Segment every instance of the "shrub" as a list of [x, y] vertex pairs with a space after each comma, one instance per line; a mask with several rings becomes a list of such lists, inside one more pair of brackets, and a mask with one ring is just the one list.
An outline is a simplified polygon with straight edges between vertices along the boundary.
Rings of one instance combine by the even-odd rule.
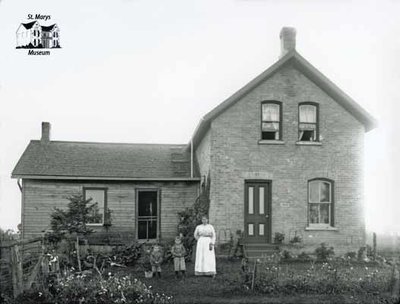
[[3, 230], [1, 227], [0, 229], [0, 243], [6, 241], [13, 241], [18, 239], [19, 238], [19, 234], [11, 229]]
[[297, 257], [297, 260], [301, 262], [303, 262], [312, 261], [312, 257], [306, 253], [305, 252], [301, 252]]
[[353, 251], [345, 253], [344, 257], [348, 260], [355, 260], [357, 256], [357, 253]]
[[285, 250], [281, 253], [282, 260], [287, 261], [293, 260], [295, 258], [289, 251]]
[[274, 243], [277, 244], [282, 244], [283, 241], [285, 237], [285, 234], [284, 233], [276, 232], [274, 235]]
[[[25, 291], [21, 294], [15, 299], [15, 303], [28, 304], [44, 303], [48, 304], [49, 303], [53, 303], [53, 297], [51, 293], [47, 290], [45, 291], [41, 289], [34, 288], [27, 291]], [[14, 302], [9, 300], [9, 304]]]
[[302, 241], [302, 237], [299, 235], [295, 235], [290, 241], [290, 243], [294, 244], [299, 243], [303, 242]]
[[320, 247], [316, 248], [315, 251], [316, 256], [318, 261], [326, 261], [330, 258], [334, 256], [334, 251], [333, 247], [327, 247], [325, 243], [321, 243]]
[[134, 242], [134, 243], [129, 246], [122, 246], [113, 248], [112, 252], [111, 253], [111, 258], [112, 262], [113, 262], [127, 266], [133, 266], [141, 256], [143, 243]]

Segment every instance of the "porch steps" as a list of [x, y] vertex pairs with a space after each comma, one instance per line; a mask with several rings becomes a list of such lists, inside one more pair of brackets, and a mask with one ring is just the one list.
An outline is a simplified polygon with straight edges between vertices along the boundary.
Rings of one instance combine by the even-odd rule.
[[273, 244], [257, 243], [246, 243], [248, 244], [244, 244], [244, 252], [246, 257], [251, 260], [257, 259], [261, 259], [279, 252], [279, 246]]

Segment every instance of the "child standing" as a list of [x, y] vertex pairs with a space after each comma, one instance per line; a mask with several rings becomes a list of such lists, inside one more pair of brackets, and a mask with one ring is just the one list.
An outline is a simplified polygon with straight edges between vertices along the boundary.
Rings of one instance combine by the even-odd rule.
[[156, 277], [156, 274], [158, 274], [158, 277], [161, 278], [161, 264], [163, 260], [163, 252], [161, 247], [159, 244], [155, 244], [152, 249], [150, 255], [150, 262], [152, 267], [153, 277]]
[[175, 243], [172, 247], [171, 250], [172, 255], [174, 259], [174, 267], [176, 278], [179, 278], [179, 271], [181, 271], [182, 275], [182, 277], [185, 277], [185, 271], [186, 269], [185, 264], [185, 260], [186, 250], [182, 243], [181, 239], [178, 235], [175, 239]]
[[[243, 238], [243, 234], [241, 230], [237, 230], [235, 236], [231, 235], [231, 239], [232, 245], [229, 254], [229, 259], [231, 260], [235, 258], [236, 257], [242, 257], [244, 256], [242, 240]], [[238, 253], [239, 250], [239, 255], [237, 255]]]

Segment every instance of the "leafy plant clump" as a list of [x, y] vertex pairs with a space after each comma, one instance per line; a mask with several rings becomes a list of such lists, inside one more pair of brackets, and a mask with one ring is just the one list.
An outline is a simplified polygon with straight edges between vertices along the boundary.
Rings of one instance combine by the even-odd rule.
[[297, 256], [297, 260], [300, 262], [308, 262], [313, 260], [311, 256], [305, 252], [302, 252]]
[[325, 243], [321, 243], [321, 244], [317, 249], [316, 247], [315, 252], [317, 259], [317, 261], [322, 261], [320, 262], [328, 261], [328, 259], [334, 256], [334, 248], [332, 247], [327, 247]]
[[302, 237], [299, 235], [295, 235], [290, 241], [291, 244], [301, 243], [302, 241]]
[[135, 242], [129, 246], [125, 246], [114, 248], [111, 254], [112, 258], [112, 260], [116, 263], [121, 264], [127, 266], [133, 266], [141, 256], [143, 243], [139, 243]]
[[274, 235], [274, 243], [277, 244], [282, 244], [284, 239], [285, 239], [285, 235], [284, 233], [276, 232]]
[[290, 251], [289, 251], [285, 250], [281, 253], [282, 261], [290, 261], [296, 258], [295, 257]]
[[19, 304], [42, 303], [72, 304], [95, 303], [101, 304], [112, 303], [172, 303], [174, 299], [170, 296], [154, 292], [142, 282], [131, 276], [120, 276], [109, 273], [104, 278], [98, 275], [70, 274], [63, 277], [48, 286], [48, 288], [38, 288], [29, 290], [18, 297], [14, 302]]
[[317, 263], [311, 262], [307, 268], [305, 264], [291, 264], [291, 266], [274, 263], [260, 261], [257, 265], [254, 280], [249, 280], [249, 276], [244, 282], [244, 286], [245, 290], [253, 289], [257, 292], [280, 295], [285, 294], [338, 294], [342, 295], [347, 294], [353, 295], [358, 294], [362, 295], [364, 294], [377, 295], [386, 293], [390, 290], [391, 284], [391, 271], [389, 268], [375, 267], [366, 267], [359, 264], [349, 268], [347, 264], [332, 262]]

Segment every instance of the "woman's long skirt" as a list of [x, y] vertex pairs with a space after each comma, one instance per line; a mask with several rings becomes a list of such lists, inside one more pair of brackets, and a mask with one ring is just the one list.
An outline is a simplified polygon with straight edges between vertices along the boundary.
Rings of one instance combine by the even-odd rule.
[[196, 254], [195, 265], [195, 275], [216, 275], [216, 263], [214, 247], [213, 245], [212, 250], [209, 250], [210, 246], [211, 238], [207, 237], [200, 237], [197, 242]]

